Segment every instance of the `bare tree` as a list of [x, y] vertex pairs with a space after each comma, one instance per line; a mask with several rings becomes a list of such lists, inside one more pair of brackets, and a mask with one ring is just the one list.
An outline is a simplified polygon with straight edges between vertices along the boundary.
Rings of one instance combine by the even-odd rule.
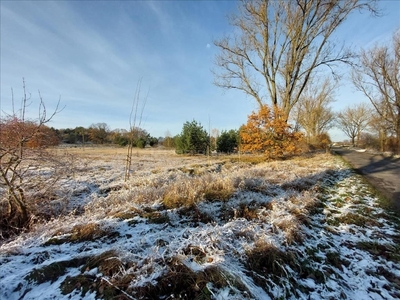
[[349, 63], [354, 54], [343, 47], [337, 48], [331, 37], [334, 32], [353, 11], [366, 9], [377, 15], [374, 0], [277, 0], [272, 1], [266, 0], [242, 0], [239, 9], [239, 14], [231, 17], [230, 22], [235, 28], [234, 36], [228, 36], [213, 43], [221, 50], [215, 59], [218, 69], [214, 71], [216, 85], [226, 89], [238, 89], [253, 97], [261, 107], [269, 100], [289, 117], [289, 113], [297, 102], [316, 70], [324, 66], [329, 68], [333, 72], [337, 63]]
[[[391, 136], [396, 135], [394, 131], [393, 125], [384, 118], [375, 110], [374, 109], [369, 127], [370, 131], [376, 134], [377, 138], [378, 136], [379, 150], [382, 151], [382, 152], [388, 150], [388, 146], [390, 139]], [[385, 102], [381, 102], [380, 104], [385, 106]], [[383, 111], [384, 111], [384, 108], [379, 108]]]
[[[46, 147], [53, 143], [46, 139], [42, 139], [43, 128], [46, 128], [45, 124], [51, 121], [54, 116], [61, 111], [59, 108], [59, 100], [55, 109], [49, 116], [39, 90], [39, 114], [37, 120], [28, 120], [26, 116], [26, 109], [31, 104], [30, 98], [27, 94], [24, 79], [23, 81], [23, 96], [20, 109], [17, 113], [14, 109], [14, 100], [12, 96], [13, 112], [10, 114], [4, 112], [5, 116], [0, 119], [0, 193], [2, 197], [0, 199], [0, 213], [1, 217], [0, 226], [3, 237], [13, 232], [17, 232], [29, 226], [34, 206], [33, 200], [28, 197], [27, 192], [32, 194], [34, 177], [30, 176], [33, 170], [42, 167], [49, 159], [49, 155], [44, 151]], [[44, 192], [55, 182], [47, 178], [43, 186], [35, 186]]]
[[210, 145], [212, 150], [216, 150], [217, 148], [217, 141], [220, 135], [220, 133], [219, 129], [215, 128], [214, 127], [211, 131], [210, 140]]
[[354, 146], [359, 143], [361, 133], [368, 127], [370, 120], [371, 122], [372, 111], [366, 104], [362, 103], [363, 104], [358, 104], [351, 107], [350, 106], [345, 109], [337, 115], [336, 126], [341, 129], [351, 140], [352, 145]]
[[168, 148], [171, 148], [172, 147], [174, 143], [173, 142], [173, 137], [171, 137], [171, 134], [169, 130], [168, 129], [165, 133], [165, 137], [163, 143], [164, 146]]
[[140, 133], [137, 129], [141, 127], [142, 118], [145, 106], [147, 101], [148, 92], [142, 104], [139, 116], [138, 113], [140, 99], [141, 87], [142, 79], [139, 79], [136, 89], [135, 95], [133, 100], [132, 105], [129, 121], [130, 130], [129, 131], [129, 139], [127, 157], [126, 161], [124, 181], [129, 180], [131, 171], [132, 159], [134, 143], [135, 138], [137, 139], [141, 138]]
[[396, 135], [397, 152], [400, 152], [400, 29], [393, 36], [393, 41], [391, 46], [385, 45], [381, 46], [377, 45], [369, 50], [364, 50], [361, 52], [360, 65], [354, 68], [352, 75], [353, 82], [356, 88], [363, 93], [370, 101], [382, 119], [391, 125]]
[[330, 106], [329, 106], [334, 100], [333, 96], [336, 85], [330, 79], [326, 79], [321, 83], [317, 81], [311, 84], [306, 87], [297, 104], [296, 114], [297, 116], [297, 122], [306, 132], [307, 143], [315, 143], [318, 136], [332, 128], [334, 124], [334, 119], [335, 115]]

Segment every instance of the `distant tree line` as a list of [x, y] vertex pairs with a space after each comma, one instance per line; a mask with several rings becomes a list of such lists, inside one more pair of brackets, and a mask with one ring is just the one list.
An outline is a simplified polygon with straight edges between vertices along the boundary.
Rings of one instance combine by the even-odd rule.
[[148, 146], [152, 147], [158, 144], [159, 139], [150, 135], [147, 131], [141, 128], [135, 127], [130, 131], [123, 129], [118, 129], [110, 130], [109, 126], [105, 123], [95, 123], [88, 128], [80, 127], [55, 130], [56, 133], [60, 142], [70, 144], [87, 144], [87, 143], [104, 145], [107, 144], [112, 144], [122, 146], [127, 146], [131, 138], [135, 147], [142, 148]]

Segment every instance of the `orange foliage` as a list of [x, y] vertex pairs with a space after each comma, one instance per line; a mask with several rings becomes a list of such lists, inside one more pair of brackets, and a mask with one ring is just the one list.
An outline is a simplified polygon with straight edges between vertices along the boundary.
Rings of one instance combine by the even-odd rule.
[[27, 121], [23, 122], [16, 118], [12, 117], [7, 119], [1, 120], [0, 125], [0, 146], [3, 148], [17, 148], [22, 145], [22, 146], [30, 148], [35, 148], [58, 145], [59, 141], [58, 137], [52, 129], [48, 127], [43, 125], [39, 126], [34, 122]]
[[242, 126], [240, 133], [241, 139], [242, 150], [246, 152], [257, 153], [261, 153], [270, 158], [282, 157], [286, 155], [291, 155], [299, 152], [300, 150], [298, 146], [299, 142], [303, 139], [303, 135], [298, 132], [293, 132], [288, 124], [284, 113], [276, 106], [272, 111], [267, 105], [263, 105], [258, 112], [254, 112], [248, 116], [248, 120], [246, 125]]

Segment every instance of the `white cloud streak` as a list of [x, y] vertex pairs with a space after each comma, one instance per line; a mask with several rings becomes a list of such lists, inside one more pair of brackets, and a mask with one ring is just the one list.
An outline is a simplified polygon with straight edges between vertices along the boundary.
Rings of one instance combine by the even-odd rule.
[[[54, 107], [60, 96], [66, 109], [54, 119], [53, 126], [60, 128], [82, 126], [88, 126], [93, 123], [106, 122], [112, 128], [127, 128], [129, 115], [138, 79], [143, 78], [142, 91], [150, 91], [144, 114], [147, 128], [154, 136], [162, 135], [168, 130], [173, 134], [179, 133], [185, 121], [195, 119], [207, 125], [210, 118], [212, 126], [221, 129], [237, 128], [246, 121], [247, 115], [256, 108], [253, 102], [241, 93], [232, 91], [225, 93], [214, 86], [211, 71], [216, 49], [212, 45], [212, 40], [220, 37], [231, 30], [225, 17], [236, 9], [237, 4], [230, 1], [189, 1], [103, 1], [1, 1], [1, 109], [6, 110], [10, 109], [11, 87], [17, 100], [21, 97], [22, 77], [26, 79], [27, 88], [32, 94], [32, 99], [37, 99], [38, 88], [49, 108]], [[369, 26], [375, 28], [374, 35], [379, 36], [396, 22], [391, 14], [390, 25], [378, 26], [382, 20], [372, 20]], [[356, 18], [350, 22], [354, 32], [361, 32], [365, 26], [358, 24]], [[338, 34], [351, 40], [352, 34], [346, 31]], [[376, 37], [364, 35], [364, 40], [371, 40]], [[36, 113], [32, 106], [32, 114]]]

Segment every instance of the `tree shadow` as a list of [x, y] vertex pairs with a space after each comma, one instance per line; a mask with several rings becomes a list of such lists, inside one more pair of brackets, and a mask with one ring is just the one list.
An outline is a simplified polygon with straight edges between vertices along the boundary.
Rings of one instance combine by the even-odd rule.
[[382, 154], [378, 154], [362, 153], [355, 151], [344, 149], [334, 149], [334, 152], [342, 157], [346, 160], [355, 172], [363, 176], [369, 183], [387, 203], [390, 209], [394, 210], [396, 213], [400, 213], [400, 158], [396, 157], [387, 157]]

